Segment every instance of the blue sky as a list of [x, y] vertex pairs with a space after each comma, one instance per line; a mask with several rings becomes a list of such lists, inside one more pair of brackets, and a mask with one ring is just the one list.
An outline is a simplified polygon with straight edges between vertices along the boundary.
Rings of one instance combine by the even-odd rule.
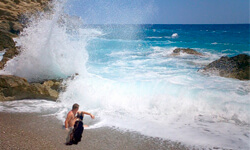
[[246, 23], [250, 23], [249, 10], [249, 0], [69, 0], [68, 2], [67, 9], [70, 14], [80, 16], [86, 24], [91, 24], [148, 24], [229, 24]]

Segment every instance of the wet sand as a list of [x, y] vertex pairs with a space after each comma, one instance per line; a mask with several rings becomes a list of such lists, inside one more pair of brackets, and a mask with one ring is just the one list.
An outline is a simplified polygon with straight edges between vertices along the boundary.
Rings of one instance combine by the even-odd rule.
[[0, 150], [17, 149], [30, 149], [34, 150], [39, 149], [67, 149], [102, 150], [156, 150], [154, 149], [163, 150], [177, 150], [194, 149], [198, 148], [184, 146], [180, 143], [144, 136], [138, 133], [132, 132], [124, 132], [116, 129], [105, 127], [100, 128], [96, 129], [92, 129], [84, 130], [82, 140], [78, 145], [65, 146], [65, 139], [67, 135], [67, 131], [63, 129], [62, 122], [57, 120], [54, 116], [45, 116], [40, 114], [22, 113], [10, 113], [0, 112]]

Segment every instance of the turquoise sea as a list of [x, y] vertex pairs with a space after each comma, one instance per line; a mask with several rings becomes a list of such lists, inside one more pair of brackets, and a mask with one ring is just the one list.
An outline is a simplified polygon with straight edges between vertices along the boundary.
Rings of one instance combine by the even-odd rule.
[[[146, 69], [153, 70], [158, 67], [159, 71], [166, 69], [181, 69], [190, 68], [191, 71], [195, 71], [202, 68], [210, 62], [222, 56], [227, 56], [231, 57], [242, 53], [249, 54], [250, 52], [250, 46], [249, 37], [250, 33], [249, 28], [249, 24], [219, 25], [167, 25], [157, 25], [94, 25], [86, 26], [100, 30], [103, 34], [99, 37], [91, 40], [87, 48], [90, 57], [88, 64], [91, 68], [94, 67], [92, 72], [95, 72], [95, 67], [104, 67], [106, 68], [110, 65], [119, 62], [126, 66], [113, 66], [109, 68], [111, 72], [106, 76], [113, 78], [118, 75], [120, 79], [121, 70], [122, 68], [131, 66], [135, 67], [134, 63], [140, 63], [139, 67], [146, 66], [143, 68], [137, 68], [137, 71], [142, 71]], [[178, 61], [185, 59], [187, 63], [183, 63], [181, 67], [176, 63], [172, 63], [168, 64], [164, 63], [158, 63], [158, 61], [166, 61], [174, 58], [167, 56], [176, 48], [191, 48], [203, 53], [208, 54], [209, 57], [201, 58], [196, 58], [191, 56], [181, 57]], [[123, 70], [126, 75], [131, 70]], [[193, 63], [197, 62], [196, 65], [187, 65]], [[121, 58], [127, 58], [124, 62]]]

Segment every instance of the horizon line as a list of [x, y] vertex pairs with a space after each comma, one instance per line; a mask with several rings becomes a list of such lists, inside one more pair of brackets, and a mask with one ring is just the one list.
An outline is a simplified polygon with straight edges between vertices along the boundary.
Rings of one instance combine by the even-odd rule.
[[138, 24], [136, 23], [132, 24], [134, 23], [129, 23], [125, 24], [121, 23], [108, 23], [100, 24], [102, 23], [98, 23], [96, 24], [83, 24], [86, 25], [250, 25], [250, 23], [234, 23], [222, 24], [224, 23], [220, 24], [222, 23], [215, 24], [217, 23], [213, 24], [188, 24], [190, 23], [184, 24], [172, 24], [156, 23], [157, 24], [151, 23], [138, 23]]

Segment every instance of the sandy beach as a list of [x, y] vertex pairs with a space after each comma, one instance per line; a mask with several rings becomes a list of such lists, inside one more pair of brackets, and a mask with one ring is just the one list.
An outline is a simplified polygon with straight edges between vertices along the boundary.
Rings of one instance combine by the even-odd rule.
[[132, 132], [124, 132], [119, 130], [106, 127], [95, 129], [90, 129], [84, 130], [83, 135], [82, 141], [77, 145], [67, 146], [63, 143], [65, 143], [65, 139], [67, 135], [67, 131], [63, 129], [62, 122], [57, 119], [53, 116], [45, 116], [41, 114], [35, 113], [12, 113], [0, 112], [0, 150], [17, 149], [34, 149], [32, 150], [41, 149], [73, 149], [96, 150], [115, 150], [119, 149], [126, 150], [142, 150], [149, 149], [147, 150], [157, 149], [164, 150], [168, 149], [171, 150], [196, 149], [193, 147], [186, 147], [180, 143], [144, 136], [138, 133]]

